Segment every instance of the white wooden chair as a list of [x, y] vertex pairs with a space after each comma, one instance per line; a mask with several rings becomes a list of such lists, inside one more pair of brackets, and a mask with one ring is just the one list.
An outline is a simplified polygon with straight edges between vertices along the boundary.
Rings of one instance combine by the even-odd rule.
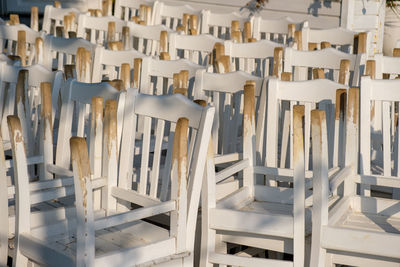
[[[252, 264], [266, 265], [269, 261], [248, 259], [226, 254], [226, 243], [237, 244], [280, 252], [294, 254], [294, 263], [286, 263], [290, 265], [303, 266], [306, 255], [305, 249], [309, 247], [309, 239], [311, 220], [309, 207], [312, 201], [310, 188], [312, 173], [309, 169], [311, 126], [311, 113], [328, 111], [331, 117], [336, 111], [336, 107], [330, 108], [325, 104], [337, 104], [337, 90], [341, 85], [328, 80], [319, 80], [304, 82], [284, 82], [272, 77], [268, 83], [268, 100], [267, 111], [259, 109], [258, 114], [267, 113], [266, 139], [263, 131], [256, 131], [255, 118], [255, 112], [254, 87], [249, 90], [250, 85], [246, 85], [245, 91], [243, 113], [243, 157], [241, 165], [237, 164], [228, 167], [232, 173], [242, 172], [243, 179], [242, 186], [234, 192], [215, 203], [215, 189], [216, 177], [212, 160], [207, 163], [207, 175], [212, 178], [208, 180], [207, 188], [203, 188], [204, 195], [202, 205], [204, 211], [207, 206], [207, 214], [203, 213], [203, 253], [208, 252], [200, 257], [207, 263], [248, 266]], [[278, 146], [278, 133], [279, 105], [284, 101], [292, 101], [290, 112], [294, 114], [290, 128], [291, 136], [291, 161], [289, 169], [284, 166], [277, 168], [279, 156], [277, 152]], [[262, 146], [267, 150], [265, 166], [258, 165], [256, 160], [257, 154], [256, 147], [260, 145], [260, 140]], [[342, 117], [328, 121], [327, 126], [335, 134], [340, 132], [338, 126]], [[294, 188], [271, 186], [270, 182], [265, 185], [265, 181], [282, 181], [293, 183]], [[343, 151], [338, 151], [340, 143], [333, 141], [337, 148], [329, 151], [331, 157]], [[297, 180], [295, 175], [299, 173], [299, 166], [302, 172], [301, 179]], [[318, 102], [320, 111], [310, 111]], [[332, 168], [329, 174], [333, 175], [337, 172], [338, 168]], [[301, 148], [297, 147], [299, 139], [301, 135]], [[251, 98], [246, 91], [252, 91]], [[273, 264], [287, 264], [272, 261]], [[302, 102], [304, 106], [295, 105]]]
[[253, 37], [259, 40], [268, 40], [282, 44], [291, 45], [294, 40], [294, 30], [301, 31], [303, 27], [308, 26], [308, 21], [297, 22], [288, 17], [283, 18], [279, 19], [267, 19], [260, 16], [256, 16], [253, 20]]
[[[128, 21], [133, 17], [139, 17], [143, 14], [140, 14], [141, 9], [140, 9], [142, 5], [153, 7], [154, 3], [154, 1], [150, 0], [128, 1], [130, 0], [116, 0], [114, 6], [114, 16], [123, 20]], [[151, 23], [152, 19], [152, 16], [153, 10], [149, 19], [150, 23]], [[145, 21], [145, 19], [142, 20]]]
[[[306, 46], [303, 46], [303, 50], [308, 50], [308, 43], [316, 43], [318, 48], [322, 42], [328, 42], [331, 46], [344, 52], [351, 53], [356, 52], [355, 46], [362, 50], [357, 53], [367, 53], [367, 55], [372, 55], [375, 53], [371, 49], [371, 45], [372, 36], [371, 32], [366, 32], [366, 38], [358, 45], [355, 41], [355, 36], [358, 35], [358, 32], [351, 31], [340, 27], [336, 28], [326, 29], [312, 29], [308, 27], [304, 27], [302, 31], [302, 39]], [[363, 46], [363, 48], [360, 47]]]
[[[142, 176], [138, 191], [125, 187], [124, 179], [129, 177], [133, 169], [118, 167], [118, 148], [116, 140], [116, 104], [106, 113], [105, 130], [105, 140], [103, 157], [108, 164], [103, 168], [104, 178], [99, 178], [91, 174], [87, 147], [84, 139], [75, 137], [70, 140], [71, 144], [77, 216], [69, 217], [67, 222], [75, 222], [73, 228], [63, 227], [62, 220], [54, 231], [49, 232], [50, 225], [44, 225], [40, 228], [48, 234], [41, 235], [27, 223], [25, 229], [21, 229], [22, 219], [16, 219], [19, 227], [16, 247], [18, 248], [17, 263], [26, 263], [28, 258], [42, 264], [55, 264], [68, 266], [86, 264], [122, 266], [143, 264], [154, 265], [168, 262], [174, 266], [192, 266], [195, 227], [208, 140], [210, 136], [213, 113], [213, 108], [203, 108], [191, 102], [181, 95], [167, 96], [153, 96], [137, 94], [136, 90], [129, 90], [127, 98], [131, 103], [125, 113], [125, 118], [129, 117], [124, 142], [121, 151], [126, 167], [132, 164], [132, 150], [135, 133], [135, 122], [137, 115], [177, 124], [174, 141], [171, 167], [167, 167], [168, 177], [171, 181], [171, 198], [163, 203], [146, 195], [146, 178]], [[106, 200], [104, 207], [107, 216], [96, 219], [91, 200], [93, 188], [101, 188], [105, 193]], [[168, 230], [142, 220], [150, 216], [165, 213], [170, 213], [169, 217], [171, 228]], [[142, 208], [117, 213], [117, 203], [136, 202], [142, 202]], [[52, 244], [62, 244], [59, 238], [73, 241], [76, 245], [56, 246]], [[19, 152], [22, 142], [15, 142], [15, 151]], [[159, 162], [154, 161], [152, 165], [154, 172], [159, 166]], [[26, 185], [18, 184], [17, 191], [24, 187], [27, 194]], [[188, 144], [193, 142], [195, 146], [187, 152]], [[20, 207], [17, 217], [24, 214]], [[14, 127], [14, 132], [18, 134], [18, 127]], [[121, 242], [115, 242], [118, 235]], [[148, 172], [141, 170], [137, 170], [143, 174]], [[189, 118], [179, 119], [182, 115]], [[143, 168], [149, 166], [147, 161]], [[18, 159], [24, 158], [22, 153]], [[24, 213], [29, 215], [29, 209]], [[17, 205], [23, 204], [17, 201]], [[24, 173], [20, 171], [20, 176]]]
[[[65, 207], [74, 205], [72, 200], [66, 198], [74, 193], [71, 187], [72, 183], [72, 178], [59, 180], [53, 180], [53, 174], [47, 170], [47, 165], [53, 165], [53, 138], [52, 107], [51, 99], [52, 89], [50, 83], [45, 82], [40, 84], [40, 95], [41, 99], [39, 119], [38, 142], [39, 150], [33, 154], [30, 150], [33, 144], [25, 143], [25, 153], [32, 154], [27, 159], [26, 164], [30, 169], [28, 178], [29, 186], [31, 191], [40, 190], [48, 190], [55, 187], [59, 187], [61, 183], [67, 186], [66, 191], [62, 192], [58, 191], [58, 197], [63, 198], [56, 202], [46, 201], [53, 199], [55, 191], [42, 194], [41, 201], [44, 203], [33, 205], [32, 220], [37, 222], [43, 219], [48, 220], [56, 220], [49, 215], [56, 208], [63, 206]], [[1, 239], [1, 255], [0, 262], [7, 262], [7, 252], [10, 242], [9, 256], [13, 257], [14, 252], [12, 244], [15, 232], [15, 178], [16, 169], [13, 168], [13, 160], [7, 160], [2, 162], [2, 166], [5, 176], [1, 177], [2, 181], [1, 188], [2, 195], [6, 198], [6, 204], [1, 221], [2, 226], [1, 235], [8, 238]], [[24, 106], [23, 101], [17, 101], [17, 106], [18, 114], [21, 118], [22, 123], [29, 120], [24, 112]], [[26, 132], [26, 125], [21, 125], [22, 137], [30, 139]], [[4, 147], [1, 139], [1, 156], [4, 160]], [[36, 166], [37, 168], [37, 173], [31, 170]]]
[[[236, 43], [232, 41], [224, 41], [225, 50], [225, 54], [231, 58], [232, 63], [231, 65], [232, 71], [241, 70], [249, 73], [256, 76], [262, 77], [266, 77], [277, 74], [280, 78], [280, 74], [282, 71], [282, 49], [281, 49], [275, 53], [276, 48], [284, 47], [282, 45], [271, 41], [265, 40], [255, 42], [247, 43]], [[274, 64], [279, 65], [275, 67], [277, 68], [273, 74], [273, 67]], [[274, 58], [276, 54], [276, 58]]]
[[345, 53], [333, 48], [326, 48], [321, 50], [309, 51], [299, 51], [289, 47], [285, 48], [284, 57], [285, 60], [284, 65], [284, 72], [292, 72], [295, 80], [306, 80], [311, 79], [312, 71], [315, 68], [321, 69], [325, 77], [334, 81], [349, 85], [355, 86], [359, 85], [360, 76], [364, 73], [367, 56], [364, 54], [353, 54]]
[[[15, 25], [0, 25], [0, 52], [9, 55], [17, 55], [21, 57], [21, 64], [25, 66], [26, 64], [31, 65], [34, 55], [34, 50], [36, 39], [37, 38], [42, 36], [42, 34], [36, 31], [35, 31], [23, 24]], [[21, 39], [20, 46], [18, 40]], [[25, 60], [22, 59], [24, 56]]]
[[151, 25], [149, 26], [136, 24], [132, 22], [128, 22], [130, 41], [129, 47], [137, 50], [146, 55], [151, 56], [159, 56], [161, 52], [168, 52], [166, 51], [160, 51], [160, 47], [161, 33], [162, 31], [171, 32], [170, 29], [163, 25]]
[[68, 16], [72, 14], [75, 19], [73, 21], [73, 31], [76, 31], [77, 27], [77, 23], [79, 14], [81, 13], [78, 9], [72, 8], [57, 8], [52, 5], [46, 5], [44, 12], [44, 14], [42, 26], [42, 31], [48, 34], [55, 35], [56, 35], [56, 27], [59, 26], [63, 26], [64, 24], [64, 20], [65, 16]]
[[[285, 188], [286, 193], [277, 191], [275, 198], [269, 187], [256, 185], [255, 174], [264, 168], [255, 166], [255, 147], [253, 139], [255, 138], [255, 117], [254, 102], [255, 96], [254, 85], [246, 85], [244, 91], [243, 134], [243, 160], [248, 162], [239, 170], [243, 172], [243, 186], [239, 189], [217, 202], [215, 198], [216, 192], [215, 184], [218, 182], [214, 173], [213, 156], [207, 158], [206, 168], [207, 174], [207, 181], [203, 183], [202, 208], [202, 237], [201, 266], [224, 265], [257, 266], [268, 266], [268, 264], [276, 266], [303, 266], [304, 262], [305, 224], [305, 178], [297, 175], [304, 166], [303, 129], [301, 119], [302, 114], [298, 111], [294, 115], [295, 152], [297, 155], [295, 163], [294, 180], [294, 189]], [[227, 254], [226, 241], [232, 244], [243, 245], [264, 249], [276, 249], [283, 246], [277, 242], [289, 242], [292, 238], [294, 247], [287, 245], [285, 251], [294, 254], [294, 262], [281, 262], [276, 260], [247, 257], [241, 257], [237, 255]], [[291, 201], [288, 201], [290, 195]]]
[[170, 33], [169, 36], [169, 52], [171, 59], [176, 59], [185, 58], [190, 60], [197, 64], [205, 66], [207, 65], [214, 47], [215, 43], [222, 43], [225, 41], [208, 34], [192, 35], [186, 35], [175, 33]]
[[226, 40], [231, 40], [231, 25], [232, 21], [239, 21], [239, 28], [243, 30], [244, 23], [250, 19], [246, 16], [243, 16], [238, 13], [234, 12], [228, 13], [214, 13], [209, 10], [202, 10], [201, 17], [201, 34], [210, 34], [216, 37]]
[[[350, 89], [349, 96], [346, 125], [346, 167], [335, 183], [339, 185], [344, 182], [344, 195], [332, 210], [328, 211], [327, 203], [328, 193], [328, 187], [326, 175], [326, 161], [321, 164], [322, 176], [318, 180], [314, 178], [314, 198], [319, 204], [313, 208], [313, 236], [311, 261], [313, 266], [332, 265], [337, 264], [367, 266], [397, 266], [400, 261], [400, 255], [396, 245], [400, 240], [399, 219], [399, 201], [380, 197], [363, 196], [364, 189], [374, 186], [388, 187], [394, 191], [398, 190], [400, 186], [398, 176], [398, 171], [393, 172], [390, 160], [394, 159], [396, 165], [397, 151], [392, 156], [390, 150], [391, 142], [388, 137], [388, 131], [390, 131], [390, 102], [400, 100], [400, 96], [397, 91], [399, 81], [389, 80], [372, 80], [368, 77], [363, 77], [361, 81], [360, 100], [358, 89]], [[382, 116], [384, 127], [383, 139], [385, 155], [384, 175], [371, 172], [370, 154], [371, 150], [370, 124], [371, 104], [372, 99], [382, 102], [383, 109]], [[360, 184], [361, 195], [357, 194], [357, 184]], [[360, 165], [360, 175], [357, 174], [358, 160]], [[360, 152], [358, 154], [358, 143]]]
[[[92, 43], [102, 45], [106, 45], [109, 40], [118, 41], [122, 39], [122, 28], [127, 25], [127, 22], [122, 20], [115, 17], [93, 17], [87, 14], [80, 14], [78, 19], [78, 23], [77, 36], [78, 37], [89, 40]], [[109, 22], [115, 22], [115, 30], [114, 34], [108, 32]]]
[[190, 61], [185, 59], [171, 60], [160, 60], [148, 57], [143, 59], [142, 63], [140, 79], [140, 84], [139, 89], [141, 93], [160, 95], [165, 94], [172, 94], [173, 92], [172, 88], [173, 82], [174, 74], [178, 73], [184, 70], [188, 71], [188, 85], [186, 89], [188, 90], [188, 95], [191, 100], [194, 93], [193, 89], [195, 82], [196, 71], [205, 69], [205, 67], [194, 63]]
[[87, 50], [90, 54], [92, 59], [94, 56], [95, 50], [97, 46], [93, 44], [88, 41], [81, 38], [70, 38], [70, 39], [58, 37], [47, 35], [44, 41], [44, 49], [42, 55], [37, 61], [51, 69], [64, 70], [64, 66], [67, 64], [73, 64], [78, 65], [76, 61], [77, 54], [78, 52], [78, 48], [83, 48]]
[[132, 49], [123, 51], [114, 51], [106, 49], [100, 46], [97, 46], [94, 56], [93, 65], [93, 71], [92, 82], [95, 83], [101, 82], [103, 80], [107, 80], [121, 79], [121, 65], [127, 62], [132, 70], [134, 63], [134, 59], [139, 58], [143, 58], [147, 56], [137, 51]]
[[[161, 24], [166, 26], [172, 30], [177, 30], [177, 26], [182, 25], [182, 19], [184, 14], [196, 15], [199, 19], [201, 13], [200, 10], [197, 10], [188, 5], [183, 5], [180, 3], [178, 4], [168, 3], [161, 1], [156, 1], [154, 4], [153, 25], [157, 25]], [[198, 21], [197, 29], [200, 29], [200, 21]]]

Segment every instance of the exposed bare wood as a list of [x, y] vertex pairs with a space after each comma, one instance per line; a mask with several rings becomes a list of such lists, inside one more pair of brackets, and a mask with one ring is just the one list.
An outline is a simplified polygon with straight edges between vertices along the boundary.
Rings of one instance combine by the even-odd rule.
[[237, 20], [233, 20], [231, 23], [231, 32], [238, 31], [240, 31], [240, 22]]
[[161, 52], [160, 55], [160, 59], [163, 60], [170, 60], [170, 54], [167, 52]]
[[117, 41], [115, 40], [116, 32], [116, 26], [115, 21], [112, 21], [108, 22], [107, 41], [110, 42]]
[[323, 69], [321, 68], [314, 68], [313, 71], [313, 79], [323, 79], [325, 78], [325, 74]]
[[236, 43], [241, 43], [242, 41], [242, 36], [240, 31], [232, 31], [231, 34], [231, 40]]
[[331, 46], [332, 45], [328, 42], [324, 41], [322, 42], [321, 43], [321, 49], [330, 48]]
[[123, 41], [111, 41], [113, 42], [108, 42], [108, 48], [113, 51], [122, 51], [124, 47], [123, 43], [121, 42]]
[[44, 46], [43, 39], [41, 37], [37, 37], [35, 41], [35, 54], [36, 62], [40, 64], [41, 63], [43, 62], [44, 54]]
[[212, 54], [210, 58], [210, 64], [214, 66], [215, 69], [216, 65], [216, 61], [223, 55], [225, 55], [225, 48], [224, 44], [218, 42], [214, 44], [214, 46]]
[[294, 35], [294, 39], [297, 44], [297, 49], [299, 50], [303, 50], [302, 43], [302, 32], [300, 31], [295, 31]]
[[296, 26], [295, 24], [288, 24], [288, 38], [294, 40], [295, 36]]
[[342, 61], [341, 59], [340, 66], [338, 82], [341, 84], [349, 85], [348, 84], [350, 76], [350, 61], [345, 59], [343, 59]]
[[120, 79], [115, 79], [111, 81], [108, 81], [109, 84], [115, 88], [120, 91], [125, 90], [126, 90], [126, 88], [123, 81]]
[[121, 79], [123, 82], [125, 90], [126, 88], [131, 88], [131, 78], [130, 67], [129, 63], [123, 63], [121, 66]]
[[308, 49], [309, 51], [313, 51], [318, 49], [318, 44], [316, 43], [315, 43], [312, 42], [308, 43]]
[[366, 64], [366, 68], [365, 75], [367, 75], [371, 77], [371, 79], [375, 79], [376, 77], [376, 61], [374, 60], [367, 60]]
[[27, 51], [26, 42], [26, 32], [24, 31], [18, 31], [17, 51], [17, 55], [21, 58], [21, 64], [22, 66], [26, 66], [26, 49]]
[[283, 65], [283, 48], [281, 47], [276, 47], [274, 50], [273, 67], [273, 74], [275, 77], [279, 77], [279, 75], [282, 71]]
[[227, 73], [231, 71], [230, 66], [230, 57], [228, 56], [222, 55], [224, 56], [220, 56], [220, 57], [216, 62], [216, 69], [217, 73]]
[[366, 49], [367, 45], [367, 33], [363, 32], [358, 34], [358, 46], [357, 53], [359, 54], [363, 53], [367, 53]]
[[243, 34], [244, 36], [244, 42], [249, 42], [249, 39], [252, 38], [252, 34], [251, 23], [250, 21], [246, 21], [244, 24]]
[[102, 12], [103, 16], [112, 16], [112, 0], [104, 0], [102, 3]]
[[188, 34], [188, 31], [190, 27], [189, 26], [190, 14], [186, 13], [184, 13], [182, 17], [182, 24], [181, 26], [183, 27], [183, 31], [187, 34]]
[[19, 15], [17, 14], [10, 14], [10, 25], [19, 25], [20, 23]]
[[164, 52], [168, 52], [168, 32], [166, 31], [161, 31], [160, 36], [160, 53]]
[[197, 15], [190, 15], [189, 26], [189, 30], [191, 35], [197, 35], [198, 33], [198, 19]]
[[39, 31], [39, 22], [38, 7], [36, 6], [32, 6], [31, 9], [31, 21], [30, 25], [31, 29], [36, 30], [34, 31]]
[[281, 75], [281, 80], [284, 81], [291, 81], [292, 79], [292, 73], [288, 72], [282, 72]]
[[134, 59], [133, 76], [133, 88], [139, 88], [140, 80], [141, 76], [141, 72], [142, 60], [141, 58], [136, 58]]

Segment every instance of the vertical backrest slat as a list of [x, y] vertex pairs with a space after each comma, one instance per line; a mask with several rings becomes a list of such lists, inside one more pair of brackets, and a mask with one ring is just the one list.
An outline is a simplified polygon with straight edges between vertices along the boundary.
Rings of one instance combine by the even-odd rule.
[[77, 241], [76, 248], [76, 262], [80, 265], [92, 265], [95, 257], [95, 249], [94, 245], [95, 241], [94, 228], [94, 217], [92, 201], [92, 189], [90, 181], [91, 175], [89, 157], [85, 139], [80, 137], [74, 137], [70, 139], [70, 146], [73, 169], [74, 177], [75, 198], [77, 219], [76, 234]]
[[[103, 97], [93, 97], [91, 105], [91, 120], [89, 148], [90, 161], [91, 171], [94, 177], [100, 177], [102, 172], [101, 165], [102, 167], [102, 160], [103, 128]], [[100, 208], [101, 193], [98, 189], [93, 192], [94, 196], [93, 202], [95, 210]]]
[[157, 120], [156, 128], [155, 133], [154, 149], [152, 167], [151, 175], [150, 180], [150, 190], [149, 194], [150, 196], [155, 198], [157, 197], [159, 180], [158, 180], [160, 173], [162, 155], [163, 141], [164, 137], [165, 121], [161, 120]]
[[185, 251], [186, 246], [186, 227], [182, 227], [187, 223], [187, 184], [188, 163], [187, 160], [187, 145], [188, 123], [188, 119], [184, 118], [180, 118], [177, 123], [175, 130], [173, 149], [171, 172], [171, 199], [177, 200], [177, 210], [171, 213], [171, 235], [176, 237], [177, 252]]
[[293, 108], [293, 163], [294, 172], [293, 183], [293, 211], [294, 221], [293, 238], [294, 266], [303, 266], [304, 260], [305, 224], [305, 205], [304, 207], [305, 199], [305, 167], [303, 129], [303, 120], [305, 112], [305, 107], [300, 105], [295, 105]]
[[[255, 83], [249, 83], [244, 86], [244, 95], [243, 118], [243, 158], [249, 160], [249, 166], [244, 169], [243, 175], [244, 179], [243, 184], [250, 188], [254, 188], [253, 186], [255, 182], [254, 177], [253, 166], [256, 164], [255, 159], [256, 161], [255, 141], [256, 124], [255, 119]], [[255, 194], [252, 191], [251, 194]]]
[[41, 104], [41, 115], [40, 121], [42, 132], [41, 130], [40, 143], [40, 149], [44, 159], [43, 162], [43, 166], [40, 167], [39, 177], [46, 180], [53, 178], [53, 174], [47, 170], [47, 165], [53, 165], [53, 131], [52, 108], [52, 96], [51, 83], [44, 82], [40, 84]]
[[312, 113], [312, 143], [313, 165], [313, 195], [312, 230], [312, 242], [313, 244], [310, 259], [310, 266], [323, 266], [325, 263], [326, 250], [322, 248], [320, 244], [322, 240], [322, 234], [321, 229], [328, 224], [328, 208], [329, 204], [328, 200], [329, 192], [328, 167], [328, 157], [326, 131], [324, 114], [323, 112], [314, 110]]
[[117, 186], [118, 174], [118, 157], [119, 153], [118, 149], [117, 132], [117, 108], [118, 104], [117, 100], [110, 99], [106, 101], [105, 109], [104, 122], [104, 133], [103, 150], [102, 175], [107, 178], [107, 183], [106, 187], [101, 189], [103, 191], [101, 199], [102, 201], [102, 208], [106, 210], [107, 215], [111, 214], [111, 212], [116, 210], [116, 199], [111, 195], [111, 191], [113, 187]]

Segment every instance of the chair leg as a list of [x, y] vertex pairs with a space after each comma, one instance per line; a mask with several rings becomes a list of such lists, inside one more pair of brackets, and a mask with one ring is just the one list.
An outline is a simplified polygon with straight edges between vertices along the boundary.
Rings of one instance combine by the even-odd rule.
[[335, 264], [333, 262], [333, 258], [331, 253], [326, 253], [325, 264], [326, 267], [335, 267]]
[[[222, 241], [221, 235], [216, 235], [216, 239], [215, 237], [216, 242], [215, 249], [216, 253], [221, 253], [226, 254], [227, 252], [227, 243]], [[227, 265], [224, 265], [220, 264], [219, 267], [227, 267]]]

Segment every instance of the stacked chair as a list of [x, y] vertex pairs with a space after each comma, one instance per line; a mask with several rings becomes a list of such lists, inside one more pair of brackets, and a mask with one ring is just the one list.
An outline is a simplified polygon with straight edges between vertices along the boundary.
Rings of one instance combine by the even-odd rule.
[[128, 0], [105, 0], [101, 9], [62, 8], [59, 2], [46, 6], [41, 31], [37, 7], [32, 8], [30, 27], [20, 24], [18, 15], [11, 14], [9, 20], [0, 22], [0, 205], [3, 215], [0, 219], [0, 265], [26, 266], [31, 265], [66, 266], [269, 266], [398, 266], [400, 262], [400, 129], [399, 104], [400, 48], [394, 49], [392, 57], [373, 53], [371, 32], [352, 32], [342, 28], [314, 29], [305, 21], [294, 21], [288, 16], [273, 20], [258, 14], [250, 17], [236, 12], [222, 13], [198, 2], [195, 7], [172, 1]]

